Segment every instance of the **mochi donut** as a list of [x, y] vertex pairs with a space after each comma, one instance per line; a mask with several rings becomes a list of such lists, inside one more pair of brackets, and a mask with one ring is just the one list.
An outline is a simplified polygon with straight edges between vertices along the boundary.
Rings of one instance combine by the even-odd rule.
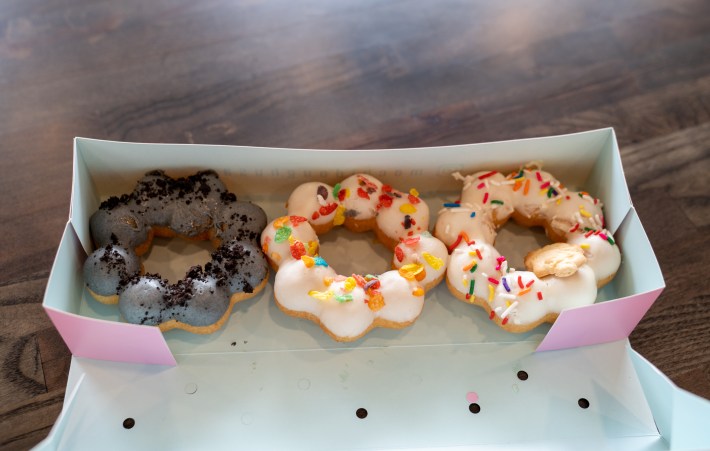
[[[173, 179], [161, 171], [148, 172], [138, 183], [132, 193], [108, 198], [90, 218], [90, 230], [96, 249], [85, 261], [83, 271], [86, 287], [94, 299], [107, 304], [118, 304], [121, 315], [129, 323], [158, 326], [162, 331], [177, 328], [200, 334], [213, 333], [226, 322], [235, 303], [253, 297], [265, 287], [268, 277], [268, 262], [259, 245], [260, 232], [266, 224], [266, 214], [255, 204], [239, 201], [234, 194], [229, 192], [214, 171], [202, 171], [190, 176]], [[192, 240], [210, 240], [216, 248], [207, 264], [190, 268], [183, 279], [172, 285], [158, 274], [143, 274], [140, 256], [149, 250], [154, 236], [177, 237]]]
[[[507, 175], [494, 171], [479, 172], [469, 175], [453, 174], [454, 178], [464, 183], [460, 201], [445, 204], [438, 214], [434, 235], [446, 244], [451, 254], [447, 271], [447, 285], [452, 294], [462, 301], [483, 307], [499, 326], [510, 332], [525, 332], [545, 322], [554, 322], [561, 310], [595, 303], [598, 288], [612, 280], [619, 267], [621, 258], [618, 246], [605, 226], [601, 201], [583, 191], [577, 192], [569, 190], [554, 177], [533, 164]], [[523, 226], [542, 226], [553, 243], [530, 253], [524, 258], [527, 271], [510, 268], [506, 259], [495, 249], [496, 230], [511, 217]]]
[[[397, 191], [366, 174], [356, 174], [332, 187], [322, 183], [310, 182], [297, 187], [288, 200], [289, 215], [275, 219], [263, 231], [261, 237], [262, 249], [277, 272], [274, 285], [274, 296], [278, 307], [288, 315], [313, 320], [334, 340], [344, 342], [357, 340], [376, 327], [401, 328], [411, 325], [421, 313], [426, 291], [435, 286], [445, 277], [448, 253], [445, 245], [428, 232], [428, 209], [414, 189], [407, 194]], [[365, 274], [341, 275], [320, 256], [318, 235], [326, 232], [336, 225], [344, 225], [351, 230], [358, 231], [375, 230], [378, 237], [394, 251], [391, 270], [379, 275]]]

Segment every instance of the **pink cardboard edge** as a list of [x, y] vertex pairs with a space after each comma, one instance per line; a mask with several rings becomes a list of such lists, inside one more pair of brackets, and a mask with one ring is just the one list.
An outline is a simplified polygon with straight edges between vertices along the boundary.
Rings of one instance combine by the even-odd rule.
[[663, 290], [663, 287], [644, 293], [638, 294], [615, 300], [562, 311], [538, 347], [535, 351], [546, 351], [577, 347], [600, 343], [604, 343], [627, 338]]
[[150, 326], [144, 326], [93, 319], [45, 306], [45, 310], [74, 356], [122, 362], [175, 366], [177, 363], [166, 342], [159, 328]]

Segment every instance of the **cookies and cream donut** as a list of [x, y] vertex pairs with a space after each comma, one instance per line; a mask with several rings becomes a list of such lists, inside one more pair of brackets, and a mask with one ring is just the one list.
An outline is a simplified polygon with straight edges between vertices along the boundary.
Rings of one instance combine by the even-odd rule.
[[[619, 267], [621, 259], [619, 249], [611, 234], [605, 227], [601, 201], [582, 191], [578, 192], [569, 190], [553, 176], [534, 165], [528, 165], [506, 176], [496, 171], [484, 171], [465, 176], [455, 172], [454, 177], [464, 183], [460, 201], [445, 204], [438, 216], [434, 233], [448, 248], [451, 254], [447, 271], [447, 284], [452, 294], [460, 300], [481, 306], [498, 325], [511, 332], [525, 332], [544, 322], [553, 322], [563, 309], [587, 305], [595, 302], [598, 288], [611, 281]], [[554, 243], [529, 253], [524, 260], [527, 271], [510, 268], [506, 259], [494, 247], [497, 229], [511, 217], [524, 226], [544, 226], [547, 235]]]
[[[262, 250], [277, 270], [274, 288], [274, 296], [277, 304], [286, 314], [315, 321], [329, 336], [338, 341], [354, 341], [376, 327], [402, 328], [412, 324], [422, 311], [426, 291], [439, 283], [445, 276], [448, 253], [445, 245], [428, 232], [428, 208], [414, 189], [408, 194], [397, 191], [366, 174], [356, 174], [333, 186], [311, 181], [296, 188], [288, 200], [289, 215], [274, 219], [261, 234]], [[394, 269], [378, 275], [366, 274], [339, 275], [320, 255], [318, 233], [323, 233], [338, 225], [343, 225], [353, 231], [363, 231], [374, 229], [380, 240], [394, 250], [392, 265]]]
[[[98, 301], [108, 304], [118, 304], [122, 316], [130, 323], [159, 326], [162, 331], [178, 328], [195, 333], [211, 333], [223, 325], [236, 302], [252, 297], [265, 287], [268, 276], [268, 263], [259, 246], [260, 232], [266, 224], [266, 214], [255, 204], [237, 201], [236, 196], [228, 191], [214, 171], [202, 171], [188, 177], [173, 179], [161, 171], [151, 171], [141, 179], [132, 193], [107, 199], [90, 218], [90, 230], [97, 249], [85, 261], [83, 271], [88, 292]], [[171, 285], [158, 274], [143, 274], [140, 256], [149, 250], [153, 236], [178, 237], [193, 240], [211, 240], [216, 248], [207, 264], [191, 268], [183, 279]]]

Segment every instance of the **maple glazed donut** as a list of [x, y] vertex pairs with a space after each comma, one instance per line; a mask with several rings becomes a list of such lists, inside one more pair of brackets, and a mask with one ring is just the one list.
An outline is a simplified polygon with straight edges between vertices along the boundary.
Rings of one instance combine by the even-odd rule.
[[[454, 172], [454, 177], [463, 183], [461, 199], [453, 203], [447, 203], [438, 215], [434, 235], [446, 244], [451, 254], [447, 271], [447, 285], [454, 296], [463, 301], [481, 306], [498, 325], [510, 332], [525, 332], [545, 322], [553, 322], [563, 309], [595, 303], [598, 288], [611, 281], [619, 267], [621, 259], [619, 248], [605, 225], [601, 202], [587, 193], [567, 190], [554, 176], [531, 163], [506, 176], [496, 171], [486, 171], [464, 176]], [[523, 226], [542, 226], [553, 243], [529, 253], [525, 258], [526, 271], [510, 268], [506, 259], [494, 247], [497, 229], [511, 217]]]
[[[318, 182], [309, 182], [296, 187], [287, 203], [289, 216], [280, 217], [271, 222], [261, 234], [262, 249], [273, 266], [277, 269], [273, 294], [277, 304], [286, 314], [312, 320], [335, 340], [344, 342], [358, 339], [375, 327], [402, 328], [412, 324], [421, 313], [426, 291], [439, 283], [445, 276], [448, 253], [445, 245], [427, 231], [429, 223], [429, 209], [414, 189], [407, 194], [396, 190], [369, 175], [356, 174], [333, 186]], [[391, 270], [379, 275], [365, 274], [339, 275], [319, 254], [319, 235], [340, 224], [356, 232], [373, 230], [380, 241], [394, 251]]]
[[[158, 170], [147, 173], [139, 182], [132, 193], [107, 199], [90, 218], [90, 230], [96, 249], [85, 261], [83, 270], [86, 287], [94, 299], [107, 304], [118, 304], [120, 313], [128, 323], [158, 326], [163, 332], [177, 327], [193, 333], [210, 333], [220, 328], [228, 318], [235, 303], [254, 296], [265, 287], [268, 277], [268, 263], [259, 246], [260, 232], [266, 224], [266, 215], [258, 205], [237, 200], [227, 189], [214, 171], [202, 171], [190, 176], [174, 179]], [[216, 248], [207, 264], [190, 268], [183, 279], [172, 285], [158, 274], [143, 274], [140, 256], [149, 251], [154, 236], [179, 237], [190, 240], [210, 240]]]

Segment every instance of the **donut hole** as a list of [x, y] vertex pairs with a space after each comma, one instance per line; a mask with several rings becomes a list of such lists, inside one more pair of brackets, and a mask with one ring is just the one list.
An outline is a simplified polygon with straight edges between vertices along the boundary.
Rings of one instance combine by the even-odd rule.
[[171, 283], [175, 283], [184, 278], [188, 270], [193, 266], [199, 265], [203, 267], [207, 263], [211, 260], [211, 254], [214, 250], [210, 241], [195, 241], [178, 238], [173, 238], [155, 237], [148, 253], [143, 255], [143, 264], [145, 272], [150, 273], [157, 273], [167, 280]]
[[391, 263], [393, 252], [376, 239], [374, 232], [359, 233], [353, 232], [343, 227], [336, 227], [327, 233], [319, 236], [320, 248], [320, 255], [341, 275], [360, 274], [368, 274], [379, 275], [391, 269]]
[[553, 243], [546, 235], [543, 227], [530, 227], [522, 226], [511, 220], [498, 230], [495, 242], [495, 247], [501, 255], [505, 256], [508, 262], [509, 266], [518, 269], [525, 269], [524, 262], [524, 257], [530, 252]]

